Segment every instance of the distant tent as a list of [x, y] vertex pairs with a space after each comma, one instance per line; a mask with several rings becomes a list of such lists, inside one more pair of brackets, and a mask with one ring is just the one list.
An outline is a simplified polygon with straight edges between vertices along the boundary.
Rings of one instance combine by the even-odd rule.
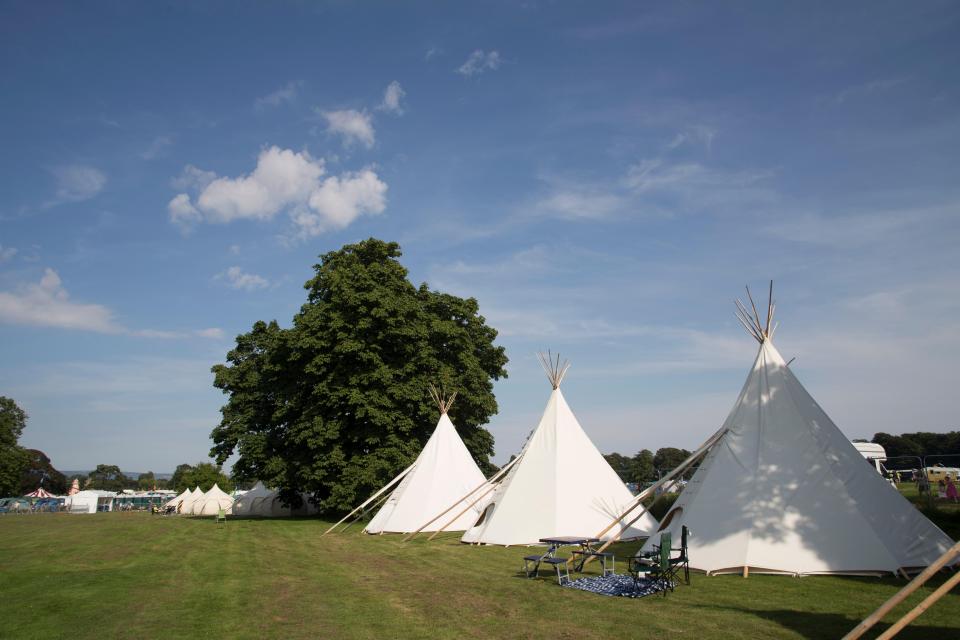
[[[448, 412], [456, 396], [456, 391], [448, 398], [432, 386], [430, 391], [440, 410], [440, 416], [436, 427], [410, 470], [363, 531], [373, 534], [389, 532], [406, 533], [415, 531], [450, 505], [458, 505], [458, 512], [468, 506], [468, 502], [458, 503], [464, 495], [485, 482], [485, 478], [451, 422]], [[464, 531], [475, 521], [481, 508], [468, 509], [445, 529], [453, 531]], [[437, 521], [422, 531], [435, 531], [440, 528], [441, 522]]]
[[[689, 566], [711, 573], [872, 574], [913, 570], [931, 564], [954, 543], [885, 481], [865, 460], [800, 383], [772, 343], [774, 306], [771, 285], [766, 322], [762, 324], [751, 296], [752, 314], [738, 301], [738, 318], [760, 345], [757, 357], [743, 388], [724, 425], [725, 432], [708, 451], [696, 472], [660, 525], [678, 541], [682, 525], [689, 527]], [[652, 536], [641, 551], [649, 551], [660, 537]]]
[[252, 488], [235, 499], [232, 514], [235, 516], [246, 516], [257, 515], [255, 508], [263, 498], [271, 494], [271, 491], [264, 486], [259, 479]]
[[222, 509], [229, 514], [231, 510], [234, 500], [231, 496], [222, 491], [216, 483], [212, 488], [193, 501], [191, 511], [193, 515], [204, 516], [210, 516], [217, 515], [220, 509]]
[[72, 482], [71, 486], [68, 492], [68, 496], [72, 496], [79, 492], [80, 490], [79, 486], [79, 482], [77, 478], [74, 478]]
[[174, 507], [175, 510], [179, 511], [180, 505], [187, 497], [191, 495], [191, 491], [189, 489], [185, 489], [182, 493], [165, 503], [163, 507]]
[[48, 498], [55, 497], [54, 494], [49, 493], [41, 487], [37, 488], [39, 489], [27, 494], [23, 497], [38, 498]]
[[[555, 536], [576, 536], [593, 537], [632, 501], [631, 493], [585, 433], [565, 400], [559, 387], [569, 365], [541, 354], [541, 360], [553, 389], [539, 424], [525, 445], [518, 460], [497, 487], [489, 503], [474, 525], [462, 537], [461, 542], [508, 545], [537, 543], [541, 538]], [[649, 535], [657, 526], [657, 520], [647, 513], [636, 523], [624, 531], [623, 537], [634, 538]]]
[[189, 493], [180, 503], [179, 510], [178, 512], [185, 515], [191, 514], [194, 501], [202, 497], [203, 493], [197, 485], [194, 490]]

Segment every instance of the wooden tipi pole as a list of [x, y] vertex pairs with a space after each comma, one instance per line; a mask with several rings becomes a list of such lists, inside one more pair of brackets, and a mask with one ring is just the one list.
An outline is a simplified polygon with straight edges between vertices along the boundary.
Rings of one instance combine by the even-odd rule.
[[414, 462], [383, 487], [349, 513], [342, 519], [336, 523], [323, 533], [321, 537], [332, 531], [358, 511], [374, 500], [386, 491], [397, 482], [407, 475], [416, 465], [416, 462]]
[[887, 613], [908, 597], [960, 553], [960, 542], [958, 542], [933, 563], [865, 619], [845, 636], [841, 640], [855, 640], [861, 636], [884, 617]]

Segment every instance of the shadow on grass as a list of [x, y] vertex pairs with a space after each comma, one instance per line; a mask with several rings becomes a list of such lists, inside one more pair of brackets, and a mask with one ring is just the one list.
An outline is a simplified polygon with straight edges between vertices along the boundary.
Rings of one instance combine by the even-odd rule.
[[[700, 609], [752, 615], [775, 623], [787, 630], [791, 631], [808, 640], [834, 639], [842, 637], [862, 621], [843, 614], [813, 612], [783, 609], [767, 610], [733, 607], [695, 607]], [[897, 638], [919, 640], [955, 638], [956, 628], [923, 625], [923, 619], [920, 618], [897, 634]], [[863, 637], [874, 638], [890, 627], [892, 623], [879, 622]]]

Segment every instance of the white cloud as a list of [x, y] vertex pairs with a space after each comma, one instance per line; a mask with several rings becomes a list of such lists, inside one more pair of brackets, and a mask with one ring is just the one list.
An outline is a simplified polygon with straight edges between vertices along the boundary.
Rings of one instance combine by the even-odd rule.
[[151, 143], [140, 155], [144, 160], [151, 160], [164, 154], [166, 149], [173, 144], [172, 138], [168, 136], [157, 136]]
[[306, 151], [298, 153], [273, 146], [261, 152], [255, 169], [251, 174], [234, 178], [216, 178], [200, 190], [194, 202], [186, 192], [176, 195], [168, 205], [171, 221], [186, 227], [198, 222], [224, 223], [239, 219], [270, 220], [281, 210], [287, 210], [301, 237], [315, 236], [328, 229], [343, 228], [364, 213], [380, 214], [385, 208], [387, 186], [371, 168], [324, 178], [326, 170], [323, 159], [313, 159]]
[[712, 143], [717, 134], [716, 130], [710, 127], [703, 125], [693, 125], [676, 134], [672, 140], [666, 147], [672, 150], [688, 144], [702, 144], [709, 151], [712, 147]]
[[559, 189], [538, 202], [536, 206], [538, 210], [565, 219], [592, 219], [605, 217], [622, 207], [624, 200], [621, 196], [594, 188], [578, 188], [574, 186]]
[[0, 264], [4, 263], [13, 259], [14, 256], [18, 253], [18, 249], [11, 247], [5, 247], [0, 243]]
[[264, 96], [257, 98], [254, 103], [255, 110], [261, 111], [269, 107], [276, 107], [286, 103], [291, 103], [295, 101], [299, 93], [302, 83], [300, 82], [290, 82], [285, 86]]
[[425, 53], [424, 60], [428, 61], [437, 56], [442, 54], [443, 50], [440, 47], [430, 46]]
[[235, 244], [228, 246], [228, 250], [230, 254], [234, 255], [238, 255], [241, 253], [241, 249], [240, 245], [236, 244]]
[[131, 330], [117, 323], [111, 310], [103, 305], [90, 303], [79, 303], [72, 301], [57, 272], [47, 267], [39, 282], [25, 285], [13, 292], [0, 292], [0, 323], [19, 325], [88, 331], [109, 334], [122, 334], [139, 337], [156, 338], [185, 338], [190, 337], [223, 338], [222, 330], [215, 328], [192, 331], [169, 331], [150, 329]]
[[77, 303], [69, 300], [69, 295], [62, 285], [61, 279], [53, 269], [47, 268], [39, 283], [27, 285], [17, 292], [0, 292], [0, 322], [23, 325], [85, 330], [103, 333], [119, 333], [124, 330], [114, 321], [112, 312], [102, 305]]
[[836, 103], [843, 103], [852, 98], [864, 95], [887, 91], [905, 82], [906, 78], [889, 78], [885, 79], [876, 80], [848, 87], [842, 90], [836, 94], [835, 99]]
[[239, 266], [232, 266], [225, 271], [216, 275], [214, 279], [225, 281], [228, 287], [238, 290], [253, 291], [269, 286], [269, 280], [258, 275], [243, 272]]
[[502, 59], [498, 51], [494, 50], [488, 52], [478, 49], [473, 51], [464, 63], [460, 67], [456, 69], [456, 72], [467, 77], [498, 69], [502, 62]]
[[99, 193], [106, 184], [107, 179], [104, 173], [91, 166], [74, 164], [57, 167], [51, 170], [57, 181], [56, 197], [59, 202], [75, 202], [90, 199]]
[[351, 110], [323, 111], [319, 112], [327, 121], [328, 125], [327, 132], [341, 137], [344, 145], [348, 147], [356, 143], [362, 144], [370, 149], [375, 144], [375, 133], [371, 117], [365, 112], [349, 109]]
[[170, 184], [175, 189], [182, 190], [195, 189], [199, 190], [203, 189], [217, 178], [216, 172], [202, 170], [190, 164], [185, 166], [180, 175], [172, 179]]
[[385, 209], [387, 185], [381, 181], [375, 172], [369, 169], [358, 172], [348, 172], [339, 177], [333, 176], [324, 180], [319, 189], [312, 193], [309, 200], [310, 210], [301, 210], [294, 213], [293, 218], [304, 236], [315, 236], [330, 228], [344, 228], [363, 213], [379, 214]]
[[377, 108], [379, 110], [398, 115], [402, 115], [404, 112], [401, 102], [406, 94], [398, 81], [392, 81], [385, 89], [383, 100]]

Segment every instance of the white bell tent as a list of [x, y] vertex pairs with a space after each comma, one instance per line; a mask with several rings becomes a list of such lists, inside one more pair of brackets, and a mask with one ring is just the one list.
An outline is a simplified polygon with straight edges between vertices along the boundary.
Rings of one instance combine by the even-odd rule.
[[234, 499], [223, 491], [215, 483], [212, 488], [193, 501], [192, 506], [192, 514], [200, 516], [210, 516], [217, 515], [220, 509], [224, 509], [226, 513], [230, 514]]
[[186, 515], [192, 514], [193, 506], [194, 502], [202, 497], [203, 493], [197, 485], [194, 490], [189, 493], [180, 503], [179, 509], [178, 513]]
[[164, 507], [174, 507], [176, 511], [180, 505], [191, 493], [189, 489], [185, 489], [182, 493], [165, 503]]
[[[751, 296], [752, 315], [738, 299], [738, 318], [760, 345], [757, 357], [741, 392], [718, 437], [707, 452], [696, 472], [660, 525], [679, 542], [682, 525], [689, 527], [689, 566], [713, 574], [723, 573], [838, 574], [869, 574], [906, 572], [931, 564], [954, 543], [885, 480], [865, 460], [799, 382], [773, 344], [771, 323], [774, 311], [771, 286], [766, 322], [762, 324]], [[641, 552], [660, 542], [656, 534], [649, 539]]]
[[[466, 543], [512, 545], [537, 543], [541, 538], [555, 536], [576, 536], [593, 537], [631, 502], [633, 497], [624, 483], [603, 457], [581, 427], [559, 388], [569, 364], [541, 355], [541, 360], [553, 388], [541, 420], [525, 445], [517, 461], [496, 488], [490, 501], [473, 527], [467, 530], [461, 540]], [[633, 538], [649, 535], [659, 524], [650, 514], [646, 514], [623, 532], [624, 537]]]
[[232, 515], [237, 516], [249, 516], [258, 515], [256, 508], [261, 500], [272, 493], [258, 480], [254, 486], [248, 491], [237, 497], [234, 502]]
[[[368, 533], [409, 533], [415, 531], [431, 518], [452, 505], [460, 507], [459, 511], [468, 506], [463, 496], [485, 482], [485, 478], [451, 422], [448, 412], [456, 396], [456, 391], [447, 399], [441, 391], [431, 386], [430, 392], [441, 413], [435, 429], [411, 468], [364, 530]], [[483, 506], [476, 506], [465, 511], [444, 529], [454, 531], [464, 531], [475, 521]], [[437, 522], [420, 530], [436, 531], [441, 524]]]

